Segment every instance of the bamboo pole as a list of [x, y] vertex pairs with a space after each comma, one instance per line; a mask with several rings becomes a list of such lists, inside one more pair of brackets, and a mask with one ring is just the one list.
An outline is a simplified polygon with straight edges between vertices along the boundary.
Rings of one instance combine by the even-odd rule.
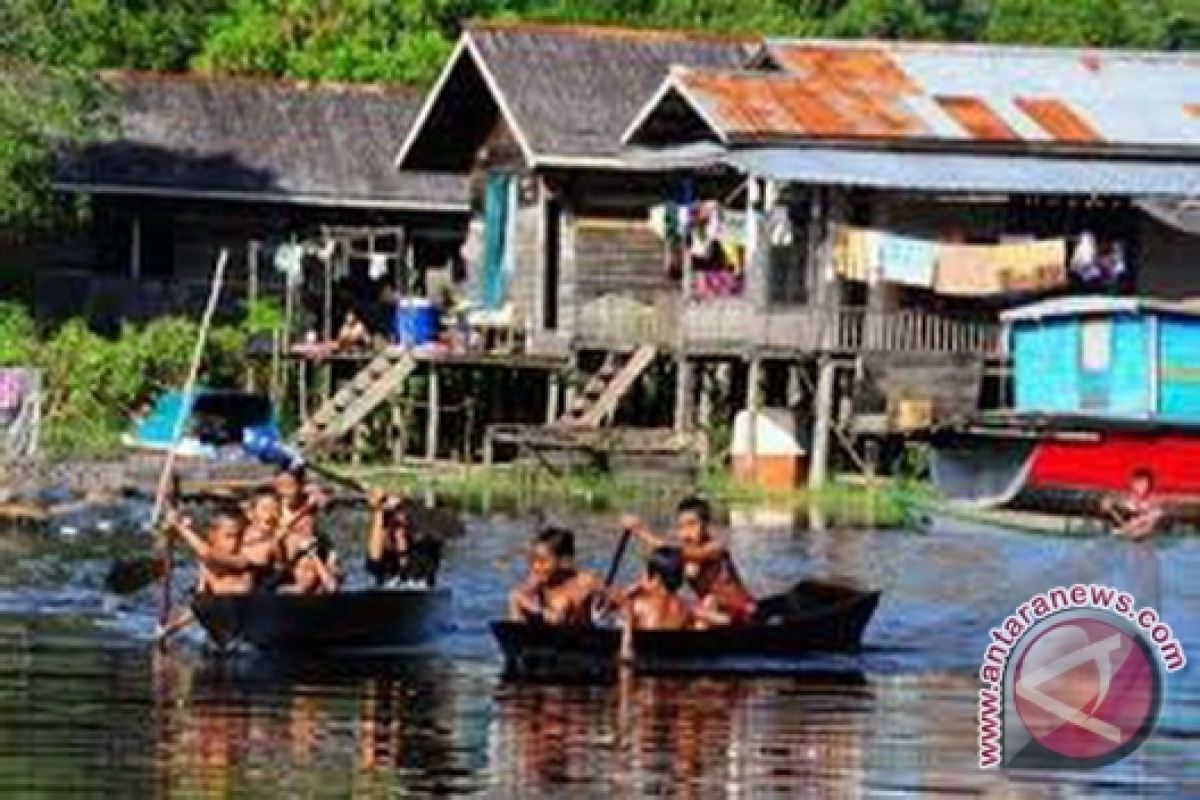
[[[209, 330], [218, 304], [229, 252], [223, 249], [219, 255], [213, 275], [209, 296], [190, 362], [188, 375], [183, 388], [184, 405], [174, 422], [170, 447], [165, 457], [156, 492], [151, 518], [152, 527], [158, 525], [172, 480], [176, 460], [186, 421], [190, 414], [190, 409]], [[171, 556], [169, 538], [159, 535], [156, 548], [164, 559], [167, 568], [162, 585], [163, 589], [160, 601], [160, 624], [165, 625], [169, 618], [171, 602], [170, 562]]]

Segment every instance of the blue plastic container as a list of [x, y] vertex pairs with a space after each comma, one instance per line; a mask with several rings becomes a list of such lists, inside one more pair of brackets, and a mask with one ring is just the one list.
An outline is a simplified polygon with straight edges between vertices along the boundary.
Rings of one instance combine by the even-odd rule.
[[439, 334], [439, 310], [430, 300], [422, 298], [402, 298], [397, 303], [394, 319], [394, 336], [397, 343], [404, 346], [413, 347], [437, 341]]

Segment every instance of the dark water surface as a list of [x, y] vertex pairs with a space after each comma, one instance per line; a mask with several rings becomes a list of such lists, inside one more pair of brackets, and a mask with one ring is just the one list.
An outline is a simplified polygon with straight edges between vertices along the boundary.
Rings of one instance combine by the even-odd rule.
[[[164, 655], [151, 649], [152, 593], [120, 601], [101, 589], [111, 554], [148, 546], [134, 534], [0, 532], [0, 796], [396, 797], [473, 795], [487, 797], [846, 797], [932, 793], [953, 797], [1200, 796], [1200, 679], [1195, 666], [1169, 677], [1164, 715], [1154, 736], [1128, 760], [1097, 772], [1008, 774], [976, 768], [976, 673], [988, 630], [1028, 597], [1061, 582], [1094, 581], [1122, 587], [1161, 611], [1193, 658], [1200, 659], [1200, 540], [1134, 545], [1104, 540], [1067, 540], [958, 529], [927, 533], [841, 529], [817, 533], [788, 513], [736, 513], [728, 531], [737, 560], [756, 589], [768, 593], [809, 575], [853, 578], [886, 591], [867, 636], [868, 651], [850, 661], [814, 661], [807, 674], [733, 679], [626, 679], [610, 687], [516, 685], [504, 682], [485, 621], [501, 613], [505, 591], [522, 569], [519, 550], [534, 523], [529, 517], [474, 518], [449, 555], [445, 581], [455, 590], [458, 631], [420, 654], [369, 663], [281, 663], [245, 655], [224, 661], [205, 655], [199, 637], [185, 638]], [[602, 568], [615, 541], [610, 520], [578, 520], [585, 561]], [[342, 527], [360, 531], [361, 519], [346, 516]]]

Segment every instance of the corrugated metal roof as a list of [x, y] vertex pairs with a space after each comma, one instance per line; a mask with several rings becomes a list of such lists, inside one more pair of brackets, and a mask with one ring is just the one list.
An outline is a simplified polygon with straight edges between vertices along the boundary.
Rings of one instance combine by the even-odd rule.
[[149, 193], [161, 196], [200, 196], [316, 205], [423, 210], [467, 210], [467, 184], [462, 176], [413, 171], [399, 174], [391, 165], [393, 143], [407, 132], [419, 109], [420, 92], [403, 86], [316, 84], [280, 80], [126, 72], [104, 74], [104, 81], [117, 97], [117, 124], [114, 133], [63, 153], [56, 167], [55, 183], [60, 189], [85, 192]]
[[1010, 323], [1017, 322], [1035, 322], [1043, 319], [1103, 315], [1154, 313], [1172, 315], [1200, 316], [1200, 306], [1186, 303], [1174, 303], [1137, 297], [1085, 296], [1072, 296], [1051, 299], [1005, 311], [1001, 315], [1002, 321]]
[[951, 192], [978, 192], [1077, 195], [1200, 196], [1200, 164], [1162, 163], [1132, 160], [1016, 155], [851, 150], [832, 148], [808, 147], [787, 149], [771, 148], [736, 150], [725, 155], [725, 161], [747, 174], [818, 184]]
[[758, 63], [777, 65], [778, 71], [676, 70], [669, 79], [725, 138], [831, 138], [910, 139], [1041, 144], [1185, 148], [1200, 147], [1200, 55], [971, 45], [769, 40]]

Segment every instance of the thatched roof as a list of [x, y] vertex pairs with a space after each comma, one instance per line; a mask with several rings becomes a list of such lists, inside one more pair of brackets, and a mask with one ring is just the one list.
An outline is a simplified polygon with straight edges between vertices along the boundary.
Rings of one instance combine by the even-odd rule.
[[512, 129], [530, 165], [584, 166], [620, 160], [621, 135], [673, 65], [733, 69], [747, 62], [760, 43], [757, 39], [715, 36], [682, 32], [602, 27], [488, 23], [469, 25], [398, 158], [403, 167], [421, 169], [440, 162], [439, 143], [461, 138], [468, 129], [477, 137], [482, 129], [476, 119], [485, 108], [463, 94], [485, 92], [491, 96], [489, 105]]
[[115, 135], [63, 156], [56, 184], [66, 191], [204, 198], [324, 206], [441, 211], [466, 209], [466, 187], [461, 178], [442, 174], [396, 171], [393, 162], [395, 143], [406, 135], [421, 103], [420, 93], [402, 86], [311, 84], [289, 81], [139, 73], [113, 73], [104, 76], [119, 97]]

